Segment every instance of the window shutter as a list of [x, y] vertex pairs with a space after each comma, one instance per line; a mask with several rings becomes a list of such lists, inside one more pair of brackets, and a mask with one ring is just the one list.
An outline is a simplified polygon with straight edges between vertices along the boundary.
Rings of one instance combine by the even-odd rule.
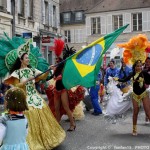
[[145, 11], [143, 12], [142, 13], [142, 30], [144, 31], [148, 31], [148, 13], [149, 12]]
[[18, 3], [17, 8], [18, 14], [21, 14], [21, 2], [22, 1], [18, 0]]
[[129, 25], [124, 31], [124, 33], [128, 33], [131, 32], [131, 13], [126, 13], [122, 16], [124, 16], [124, 25], [129, 24]]
[[150, 11], [146, 12], [148, 13], [148, 31], [150, 31]]
[[106, 34], [106, 20], [105, 16], [101, 16], [100, 18], [101, 28], [101, 34]]
[[112, 15], [107, 15], [107, 33], [111, 33], [112, 31]]
[[56, 6], [56, 27], [59, 28], [60, 24], [60, 17], [59, 8], [60, 7]]
[[54, 23], [53, 18], [54, 18], [53, 13], [53, 4], [52, 2], [51, 9], [51, 17], [52, 23], [51, 21], [52, 27], [54, 27]]
[[86, 34], [87, 36], [91, 35], [91, 18], [90, 17], [86, 17]]
[[72, 29], [70, 30], [71, 34], [71, 43], [74, 43], [74, 29]]
[[7, 12], [10, 12], [11, 14], [11, 0], [7, 0]]
[[30, 10], [30, 5], [29, 0], [27, 0], [26, 3], [25, 7], [26, 6], [28, 7], [25, 8], [26, 12], [26, 17], [29, 17], [30, 16], [29, 11], [30, 11], [29, 8]]
[[42, 23], [45, 24], [45, 4], [44, 0], [42, 0]]
[[77, 38], [78, 33], [77, 35], [78, 30], [76, 28], [74, 31], [74, 43], [77, 43], [78, 41], [78, 36]]
[[4, 1], [0, 0], [0, 6], [3, 6], [3, 2]]
[[49, 26], [52, 26], [52, 6], [50, 2], [49, 2], [48, 6], [49, 16]]
[[83, 35], [83, 40], [81, 41], [86, 42], [86, 29], [82, 29], [83, 33], [82, 31]]

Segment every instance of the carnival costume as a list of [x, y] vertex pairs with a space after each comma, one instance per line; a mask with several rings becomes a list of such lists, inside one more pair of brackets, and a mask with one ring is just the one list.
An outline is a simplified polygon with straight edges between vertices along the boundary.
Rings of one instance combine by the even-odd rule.
[[[133, 64], [138, 60], [139, 60], [143, 63], [145, 62], [146, 58], [146, 49], [148, 45], [148, 40], [146, 36], [144, 35], [138, 34], [140, 35], [136, 36], [129, 40], [129, 42], [124, 44], [118, 44], [118, 46], [125, 49], [123, 53], [124, 62], [127, 64]], [[131, 73], [129, 76], [123, 79], [118, 79], [118, 81], [123, 82], [125, 82], [131, 79], [131, 82], [133, 87], [133, 91], [132, 95], [133, 99], [137, 101], [139, 105], [144, 97], [148, 94], [146, 90], [145, 84], [150, 84], [150, 78], [149, 74], [145, 71], [141, 71], [141, 72], [134, 74], [136, 73]]]
[[113, 80], [113, 78], [111, 77], [109, 77], [109, 82], [107, 86], [107, 91], [109, 95], [109, 100], [106, 107], [106, 113], [107, 117], [110, 116], [111, 118], [116, 117], [113, 119], [117, 119], [118, 115], [122, 115], [123, 114], [128, 110], [129, 110], [130, 107], [131, 109], [132, 103], [132, 102], [128, 100], [124, 101], [124, 97], [122, 92], [117, 86], [118, 82]]
[[[124, 113], [131, 107], [131, 100], [132, 98], [136, 100], [140, 106], [141, 101], [147, 94], [146, 88], [145, 87], [145, 83], [149, 84], [150, 80], [148, 74], [144, 71], [134, 74], [130, 71], [132, 70], [130, 69], [125, 72], [127, 72], [127, 76], [125, 73], [125, 77], [123, 71], [119, 76], [119, 72], [114, 76], [120, 78], [116, 80], [120, 81], [122, 84], [122, 82], [126, 82], [130, 80], [131, 78], [131, 82], [132, 88], [130, 88], [126, 94], [126, 92], [122, 93], [117, 87], [117, 83], [113, 81], [110, 81], [113, 83], [108, 84], [107, 88], [108, 90], [107, 91], [109, 95], [109, 100], [107, 105], [106, 110], [107, 115], [111, 116], [115, 116], [119, 114]], [[147, 41], [148, 41], [146, 37], [142, 35], [139, 35], [139, 36], [132, 38], [128, 43], [122, 44], [118, 44], [119, 47], [125, 48], [123, 55], [124, 62], [128, 65], [129, 63], [130, 65], [132, 64], [137, 60], [142, 60], [142, 62], [145, 62], [146, 57], [145, 50], [147, 46]]]
[[41, 150], [52, 149], [57, 146], [63, 141], [65, 137], [65, 133], [54, 117], [46, 103], [42, 98], [35, 88], [35, 82], [45, 78], [47, 77], [47, 73], [44, 74], [28, 82], [27, 82], [24, 86], [22, 82], [23, 82], [30, 78], [40, 74], [42, 70], [43, 71], [47, 70], [48, 66], [47, 62], [43, 59], [41, 53], [40, 55], [39, 50], [37, 47], [33, 47], [29, 42], [29, 41], [25, 43], [24, 39], [16, 37], [14, 37], [11, 41], [11, 39], [7, 37], [7, 39], [4, 39], [0, 40], [0, 51], [1, 49], [0, 56], [0, 76], [5, 76], [11, 69], [14, 64], [14, 63], [19, 56], [19, 59], [22, 55], [22, 54], [26, 53], [29, 55], [29, 59], [30, 59], [29, 63], [32, 68], [26, 68], [15, 70], [6, 80], [5, 78], [5, 83], [11, 85], [21, 87], [26, 92], [27, 96], [27, 102], [29, 109], [29, 110], [24, 112], [28, 120], [29, 127], [27, 139], [27, 142], [29, 146], [30, 150]]
[[112, 70], [112, 68], [108, 68], [106, 69], [106, 73], [104, 79], [104, 86], [108, 86], [107, 85], [109, 81], [108, 79], [110, 75], [110, 77], [115, 77], [117, 75], [118, 71], [119, 71], [117, 67], [113, 68]]
[[[51, 84], [51, 81], [49, 81], [50, 85], [46, 87], [45, 85], [45, 89], [49, 102], [49, 106], [51, 109], [55, 117], [54, 97], [54, 96], [59, 97], [65, 91], [67, 91], [69, 100], [69, 107], [72, 112], [73, 112], [75, 108], [80, 102], [80, 101], [84, 99], [84, 88], [81, 86], [77, 86], [69, 90], [66, 90], [62, 82], [62, 74], [65, 62], [58, 62], [60, 63], [55, 69], [53, 75], [49, 78], [53, 78], [53, 84]], [[62, 52], [63, 48], [64, 49], [63, 60], [64, 58], [64, 60], [68, 57], [74, 54], [75, 52], [75, 51], [72, 46], [70, 49], [66, 43], [66, 45], [65, 50], [64, 47], [64, 42], [60, 39], [55, 39], [54, 43], [54, 47], [53, 49], [57, 58], [60, 59], [60, 56]], [[60, 111], [60, 118], [63, 114], [67, 114], [66, 113], [62, 105], [61, 104]], [[81, 114], [81, 113], [82, 112], [78, 113]], [[77, 115], [77, 112], [76, 113]]]
[[[131, 94], [133, 101], [135, 101], [137, 102], [135, 103], [133, 102], [134, 109], [133, 112], [133, 131], [132, 133], [134, 136], [137, 135], [137, 126], [136, 128], [137, 122], [137, 118], [139, 110], [137, 109], [140, 109], [136, 107], [136, 103], [140, 106], [141, 102], [144, 101], [143, 104], [149, 120], [150, 118], [150, 114], [147, 105], [149, 105], [149, 102], [147, 102], [148, 95], [148, 91], [146, 90], [147, 86], [145, 86], [150, 84], [150, 76], [147, 71], [141, 70], [143, 71], [137, 72], [134, 68], [133, 73], [124, 79], [119, 79], [118, 81], [122, 82], [126, 82], [127, 80], [131, 79], [133, 90], [132, 94]], [[147, 49], [149, 44], [148, 39], [145, 35], [138, 34], [140, 35], [136, 36], [129, 40], [129, 42], [122, 44], [118, 44], [118, 46], [125, 49], [123, 55], [125, 64], [133, 64], [136, 65], [132, 67], [135, 67], [138, 63], [140, 64], [144, 63], [147, 55], [146, 54], [146, 49]]]
[[[123, 67], [121, 67], [118, 72], [116, 76], [117, 77], [120, 79], [123, 79], [130, 75], [131, 72], [132, 74], [132, 68], [131, 68], [127, 66]], [[130, 81], [128, 81], [124, 83], [119, 83], [118, 87], [120, 88], [123, 93], [127, 93], [128, 91], [129, 89], [130, 91]]]

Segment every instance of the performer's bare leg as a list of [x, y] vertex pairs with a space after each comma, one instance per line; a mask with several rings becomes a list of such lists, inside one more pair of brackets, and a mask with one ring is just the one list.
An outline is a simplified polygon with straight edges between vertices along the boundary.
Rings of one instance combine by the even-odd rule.
[[147, 95], [143, 100], [143, 105], [146, 115], [150, 121], [150, 110], [149, 99]]
[[133, 105], [133, 130], [132, 134], [135, 135], [137, 135], [137, 126], [136, 128], [137, 124], [137, 119], [139, 111], [139, 106], [137, 102], [133, 99], [132, 101]]
[[68, 131], [74, 131], [76, 127], [72, 112], [71, 111], [69, 107], [68, 96], [67, 91], [63, 91], [61, 95], [61, 98], [63, 107], [65, 110], [67, 114], [70, 121], [70, 129], [69, 127]]
[[60, 95], [54, 94], [54, 101], [55, 111], [56, 119], [59, 123], [61, 119], [60, 114], [60, 109], [61, 101], [60, 97], [61, 99]]

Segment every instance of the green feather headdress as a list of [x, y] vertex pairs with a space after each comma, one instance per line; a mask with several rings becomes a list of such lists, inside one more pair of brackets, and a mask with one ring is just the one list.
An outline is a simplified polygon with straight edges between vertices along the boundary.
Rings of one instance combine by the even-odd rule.
[[42, 56], [38, 47], [33, 47], [33, 46], [31, 43], [29, 46], [25, 44], [30, 44], [24, 40], [26, 39], [24, 39], [20, 37], [13, 37], [11, 40], [5, 33], [5, 36], [1, 39], [0, 40], [0, 77], [5, 77], [6, 75], [10, 70], [18, 57], [20, 57], [21, 53], [18, 56], [19, 52], [18, 50], [22, 48], [26, 51], [26, 48], [28, 48], [30, 49], [29, 53], [29, 57], [30, 61], [29, 63], [31, 67], [36, 68], [41, 71], [43, 72], [47, 70], [49, 65], [46, 61]]

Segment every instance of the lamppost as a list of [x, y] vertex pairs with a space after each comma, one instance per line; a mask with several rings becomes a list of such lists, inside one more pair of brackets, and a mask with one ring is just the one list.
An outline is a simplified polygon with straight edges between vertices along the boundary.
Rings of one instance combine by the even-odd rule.
[[11, 7], [13, 18], [11, 22], [12, 24], [12, 37], [15, 36], [15, 0], [11, 0]]

